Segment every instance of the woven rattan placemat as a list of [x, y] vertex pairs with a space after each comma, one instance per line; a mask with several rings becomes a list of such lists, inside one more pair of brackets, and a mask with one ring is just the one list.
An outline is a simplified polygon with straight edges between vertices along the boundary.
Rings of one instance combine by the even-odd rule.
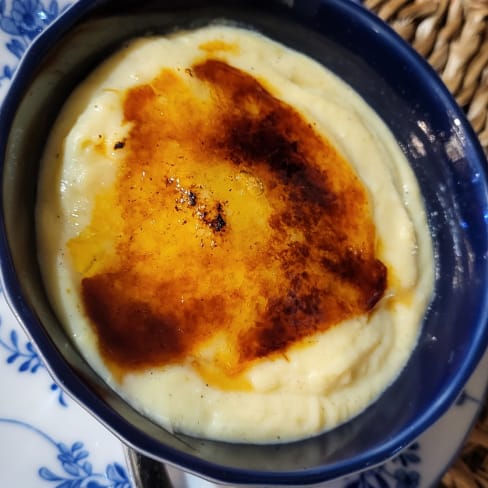
[[[478, 135], [485, 152], [488, 156], [488, 0], [366, 0], [364, 4], [385, 21], [399, 34], [411, 44], [433, 66], [465, 112]], [[443, 478], [441, 486], [448, 488], [488, 487], [488, 401], [459, 455]]]

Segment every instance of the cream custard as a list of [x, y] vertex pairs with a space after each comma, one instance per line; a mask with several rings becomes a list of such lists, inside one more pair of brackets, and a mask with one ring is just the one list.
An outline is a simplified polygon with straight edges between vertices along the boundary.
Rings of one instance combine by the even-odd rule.
[[169, 430], [225, 441], [263, 443], [291, 441], [315, 435], [345, 422], [371, 404], [398, 375], [413, 351], [432, 292], [434, 275], [432, 246], [421, 195], [411, 168], [385, 124], [350, 87], [313, 60], [252, 31], [230, 26], [217, 25], [160, 37], [141, 38], [130, 42], [93, 72], [69, 97], [50, 134], [41, 165], [36, 216], [39, 260], [48, 295], [59, 318], [94, 369], [133, 406]]

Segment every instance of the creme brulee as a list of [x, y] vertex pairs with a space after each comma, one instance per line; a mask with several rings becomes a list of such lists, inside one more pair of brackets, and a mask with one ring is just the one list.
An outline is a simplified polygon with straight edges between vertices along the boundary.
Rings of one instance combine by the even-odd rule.
[[353, 90], [317, 63], [254, 32], [227, 26], [212, 26], [198, 30], [133, 41], [100, 66], [68, 99], [53, 129], [42, 160], [37, 209], [39, 257], [45, 283], [55, 311], [90, 364], [137, 409], [169, 429], [198, 436], [231, 441], [263, 443], [299, 439], [330, 429], [362, 411], [397, 377], [414, 347], [433, 286], [432, 246], [418, 186], [409, 165], [385, 125]]

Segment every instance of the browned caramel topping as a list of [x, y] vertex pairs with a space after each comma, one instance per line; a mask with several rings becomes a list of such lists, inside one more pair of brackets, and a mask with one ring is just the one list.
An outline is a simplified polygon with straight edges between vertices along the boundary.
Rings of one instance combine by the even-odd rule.
[[182, 71], [165, 69], [149, 84], [138, 86], [126, 92], [124, 106], [125, 121], [132, 124], [128, 137], [116, 148], [125, 154], [113, 189], [98, 197], [90, 226], [69, 244], [76, 267], [83, 273], [82, 290], [83, 304], [98, 337], [100, 351], [110, 366], [122, 371], [186, 362], [212, 377], [234, 377], [254, 360], [282, 353], [305, 339], [342, 321], [369, 312], [385, 292], [386, 268], [375, 256], [375, 233], [367, 193], [353, 170], [324, 137], [294, 109], [271, 94], [257, 79], [221, 61], [209, 59]]

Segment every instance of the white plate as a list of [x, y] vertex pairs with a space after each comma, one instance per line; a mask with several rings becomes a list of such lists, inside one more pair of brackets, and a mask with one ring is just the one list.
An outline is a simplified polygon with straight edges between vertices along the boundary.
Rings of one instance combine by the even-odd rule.
[[[95, 488], [100, 487], [131, 488], [121, 443], [64, 393], [52, 380], [6, 304], [4, 297], [0, 293], [0, 486], [27, 488]], [[414, 443], [392, 460], [373, 470], [320, 485], [329, 488], [409, 488], [434, 486], [457, 453], [476, 417], [483, 399], [488, 375], [488, 355], [487, 351], [458, 400], [442, 418]], [[4, 97], [12, 74], [22, 54], [34, 37], [68, 5], [67, 0], [0, 0], [0, 101]], [[171, 475], [177, 488], [208, 488], [215, 485], [171, 469]]]

